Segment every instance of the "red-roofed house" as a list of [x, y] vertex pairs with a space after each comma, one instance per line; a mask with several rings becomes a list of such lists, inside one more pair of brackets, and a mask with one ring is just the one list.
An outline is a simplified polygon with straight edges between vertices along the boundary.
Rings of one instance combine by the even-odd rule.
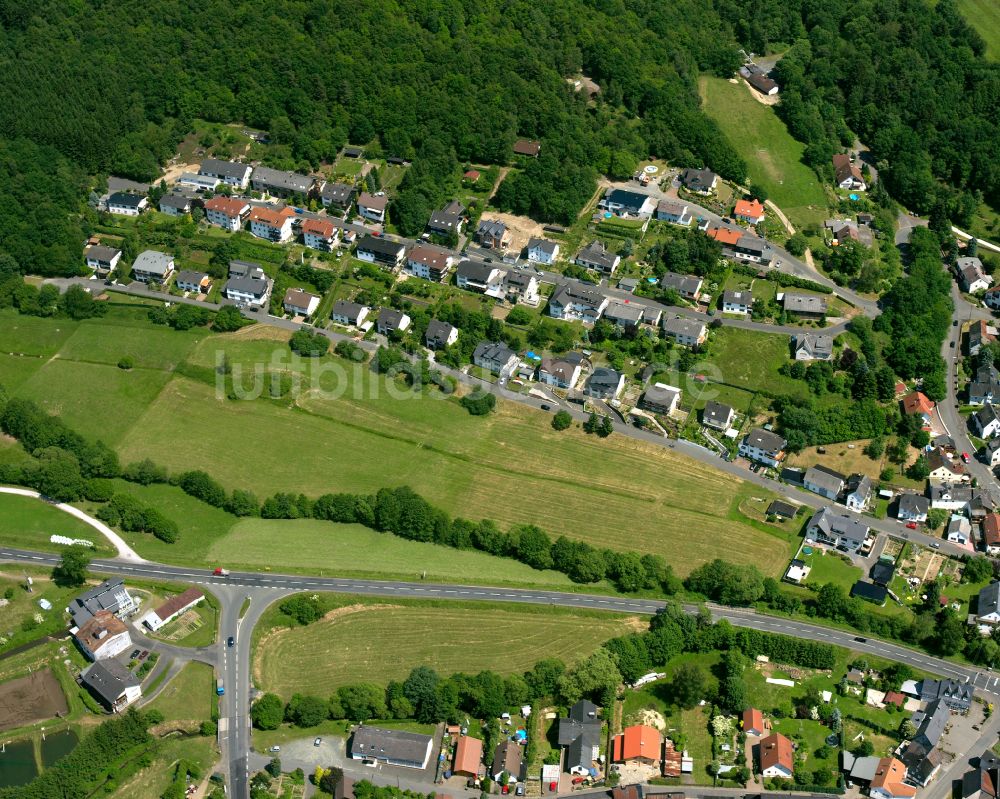
[[764, 206], [757, 199], [745, 200], [736, 201], [734, 212], [734, 217], [749, 224], [755, 225], [764, 219]]
[[468, 181], [473, 183], [479, 180], [482, 174], [477, 170], [471, 169], [464, 173], [463, 178]]
[[540, 142], [532, 140], [522, 139], [518, 139], [513, 146], [513, 152], [519, 155], [523, 155], [531, 157], [538, 157], [540, 150]]
[[305, 219], [301, 227], [305, 246], [330, 253], [336, 245], [338, 240], [338, 230], [329, 220], [319, 219]]
[[478, 778], [483, 754], [483, 745], [481, 740], [467, 735], [460, 738], [456, 746], [453, 764], [453, 772], [458, 775], [474, 778]]
[[733, 245], [737, 244], [741, 237], [744, 235], [742, 231], [725, 228], [710, 228], [705, 234], [724, 245]]
[[986, 553], [990, 555], [1000, 555], [1000, 514], [994, 513], [986, 515], [982, 523], [982, 534]]
[[867, 187], [863, 176], [860, 170], [856, 165], [852, 163], [850, 155], [846, 154], [837, 154], [832, 157], [832, 161], [835, 174], [835, 182], [839, 188], [857, 191], [864, 191]]
[[290, 207], [284, 207], [280, 211], [269, 208], [255, 207], [250, 211], [251, 233], [256, 237], [279, 243], [286, 242], [292, 238], [292, 220], [296, 214]]
[[663, 742], [662, 736], [655, 728], [644, 725], [634, 725], [624, 729], [622, 733], [612, 738], [612, 761], [617, 762], [640, 762], [649, 765], [658, 764], [661, 759]]
[[217, 196], [205, 202], [204, 207], [206, 220], [211, 224], [233, 232], [239, 231], [243, 223], [250, 211], [250, 207], [245, 201], [221, 196]]
[[916, 787], [905, 783], [906, 769], [902, 762], [893, 757], [884, 757], [879, 762], [876, 768], [875, 775], [870, 784], [869, 796], [873, 799], [912, 799], [916, 794]]
[[191, 608], [195, 606], [204, 599], [204, 593], [199, 589], [192, 587], [181, 593], [170, 598], [159, 607], [144, 616], [141, 621], [152, 631], [158, 630]]
[[789, 778], [793, 776], [794, 768], [794, 761], [791, 740], [779, 733], [773, 733], [759, 743], [759, 756], [761, 772], [764, 777]]
[[744, 710], [742, 715], [743, 729], [747, 735], [762, 736], [765, 730], [763, 716], [760, 710], [751, 707]]
[[931, 401], [921, 392], [917, 391], [913, 391], [901, 400], [904, 415], [910, 415], [919, 414], [922, 418], [925, 425], [930, 425], [935, 404]]
[[901, 709], [905, 703], [906, 699], [904, 695], [897, 691], [888, 691], [885, 695], [883, 702], [887, 705], [891, 704]]

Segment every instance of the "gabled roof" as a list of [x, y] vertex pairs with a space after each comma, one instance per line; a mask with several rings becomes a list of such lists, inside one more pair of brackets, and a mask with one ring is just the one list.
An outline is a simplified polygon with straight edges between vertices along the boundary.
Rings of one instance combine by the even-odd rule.
[[453, 325], [436, 319], [431, 319], [428, 323], [425, 333], [426, 340], [442, 341], [446, 341], [455, 329]]
[[538, 250], [552, 256], [559, 246], [556, 242], [541, 238], [530, 238], [528, 244], [528, 250]]
[[982, 531], [984, 543], [989, 546], [1000, 546], [1000, 514], [992, 513], [986, 515], [982, 523]]
[[876, 789], [881, 789], [893, 797], [913, 797], [916, 793], [916, 788], [905, 783], [906, 769], [900, 761], [893, 757], [885, 757], [880, 760], [874, 777], [871, 782], [871, 788]]
[[181, 194], [168, 194], [160, 197], [159, 205], [183, 210], [189, 208], [191, 204], [191, 199]]
[[453, 766], [453, 770], [458, 773], [478, 774], [483, 752], [483, 744], [481, 740], [471, 736], [467, 735], [461, 737], [456, 745]]
[[370, 252], [374, 254], [394, 257], [398, 257], [400, 251], [404, 249], [404, 244], [391, 241], [383, 237], [378, 237], [368, 234], [358, 242], [357, 249], [360, 252]]
[[513, 153], [534, 157], [538, 155], [540, 151], [540, 142], [526, 139], [517, 139], [513, 146]]
[[387, 205], [388, 199], [385, 195], [376, 196], [364, 191], [360, 195], [358, 201], [358, 206], [377, 211], [384, 211]]
[[251, 222], [260, 222], [271, 227], [282, 228], [286, 222], [295, 216], [295, 212], [290, 207], [283, 207], [279, 211], [271, 208], [255, 206], [250, 211], [249, 218]]
[[334, 305], [331, 315], [344, 316], [351, 319], [357, 319], [360, 313], [368, 307], [351, 301], [338, 300]]
[[450, 255], [448, 252], [422, 244], [418, 244], [409, 252], [408, 259], [411, 261], [423, 264], [434, 270], [440, 271], [447, 268]]
[[219, 212], [231, 218], [238, 217], [247, 209], [248, 205], [245, 201], [231, 198], [219, 195], [205, 202], [205, 209], [208, 210]]
[[313, 178], [308, 176], [289, 171], [277, 170], [261, 166], [254, 169], [253, 176], [253, 182], [280, 189], [305, 194], [313, 186]]
[[745, 435], [745, 444], [750, 447], [754, 447], [762, 450], [766, 452], [778, 452], [783, 450], [787, 445], [787, 441], [781, 436], [771, 431], [768, 431], [761, 428], [754, 428]]
[[909, 415], [919, 413], [926, 415], [930, 415], [935, 407], [934, 403], [927, 398], [922, 392], [917, 391], [913, 391], [901, 400], [904, 414]]
[[705, 333], [705, 326], [703, 322], [684, 318], [669, 318], [665, 317], [662, 322], [662, 328], [668, 335], [699, 338]]
[[707, 236], [714, 239], [724, 245], [736, 245], [744, 235], [742, 231], [721, 227], [715, 227], [706, 231]]
[[522, 759], [521, 748], [519, 744], [512, 740], [507, 740], [500, 743], [496, 748], [492, 765], [492, 773], [495, 775], [505, 772], [516, 779], [520, 778]]
[[761, 741], [760, 748], [760, 763], [762, 771], [776, 766], [781, 767], [791, 773], [794, 768], [792, 745], [789, 739], [780, 733], [774, 733]]
[[675, 290], [682, 294], [694, 295], [700, 291], [703, 283], [703, 279], [695, 275], [687, 275], [671, 272], [666, 272], [660, 280], [661, 286]]
[[110, 207], [112, 205], [133, 208], [139, 208], [141, 204], [146, 198], [142, 195], [129, 192], [115, 192], [109, 196], [107, 202]]
[[733, 215], [742, 217], [757, 218], [763, 215], [764, 211], [764, 206], [756, 199], [749, 200], [741, 199], [736, 202]]
[[726, 290], [723, 294], [723, 305], [749, 306], [753, 306], [753, 296], [752, 291], [748, 290], [737, 291], [735, 290]]
[[821, 465], [817, 465], [808, 468], [804, 476], [804, 481], [833, 493], [838, 493], [843, 489], [846, 478], [841, 474]]
[[208, 276], [206, 273], [189, 270], [183, 270], [176, 273], [175, 284], [187, 284], [200, 285]]
[[199, 172], [205, 175], [213, 175], [236, 178], [242, 180], [251, 168], [249, 165], [233, 162], [209, 158], [202, 161]]
[[988, 585], [983, 587], [978, 594], [978, 606], [977, 615], [981, 617], [987, 615], [1000, 613], [1000, 582], [993, 582]]
[[190, 587], [183, 592], [172, 597], [166, 601], [153, 612], [162, 620], [166, 620], [170, 618], [183, 608], [195, 601], [204, 598], [204, 593], [199, 589], [194, 587]]
[[659, 731], [652, 727], [644, 725], [633, 725], [624, 729], [622, 733], [614, 737], [612, 743], [612, 761], [621, 762], [641, 758], [657, 761], [661, 760], [662, 737]]
[[685, 186], [691, 189], [700, 190], [706, 189], [711, 187], [717, 179], [717, 175], [710, 170], [706, 169], [695, 169], [687, 168], [681, 174], [681, 179]]
[[287, 289], [283, 301], [283, 305], [290, 305], [295, 308], [304, 309], [308, 309], [313, 300], [320, 300], [319, 296], [303, 290], [304, 289], [291, 287]]
[[750, 707], [744, 710], [742, 715], [743, 727], [745, 731], [755, 729], [760, 731], [764, 730], [763, 716], [760, 710], [756, 708]]
[[345, 203], [350, 199], [354, 192], [354, 187], [348, 184], [336, 182], [330, 182], [325, 185], [321, 192], [321, 197], [325, 202], [341, 203]]
[[116, 257], [121, 254], [120, 250], [110, 247], [102, 245], [94, 245], [86, 249], [85, 256], [90, 259], [108, 263]]
[[109, 705], [113, 704], [127, 688], [138, 686], [140, 681], [122, 664], [117, 660], [112, 658], [96, 662], [81, 672], [81, 681]]
[[164, 275], [171, 270], [172, 256], [166, 254], [161, 252], [150, 250], [146, 250], [139, 254], [133, 263], [133, 270], [154, 274]]
[[703, 420], [713, 421], [718, 424], [727, 423], [732, 417], [734, 411], [733, 407], [714, 401], [707, 402], [703, 411]]
[[303, 221], [301, 228], [302, 232], [310, 234], [327, 239], [335, 238], [336, 228], [329, 220], [321, 219], [314, 219], [310, 218]]

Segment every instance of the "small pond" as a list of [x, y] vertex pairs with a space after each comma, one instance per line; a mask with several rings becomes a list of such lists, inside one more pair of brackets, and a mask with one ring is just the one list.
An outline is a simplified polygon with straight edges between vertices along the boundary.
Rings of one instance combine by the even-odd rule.
[[55, 764], [58, 760], [70, 753], [76, 746], [79, 739], [73, 730], [67, 729], [60, 732], [47, 735], [41, 744], [41, 757], [44, 768], [48, 768]]
[[24, 785], [28, 783], [36, 777], [38, 773], [35, 761], [33, 742], [29, 739], [6, 744], [0, 754], [0, 788]]

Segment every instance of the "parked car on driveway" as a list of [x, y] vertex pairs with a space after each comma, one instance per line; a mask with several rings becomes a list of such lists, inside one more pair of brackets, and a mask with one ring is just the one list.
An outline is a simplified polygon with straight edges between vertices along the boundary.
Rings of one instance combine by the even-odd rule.
[[916, 522], [910, 521], [912, 522], [909, 522], [905, 525], [907, 529], [915, 530], [918, 526]]

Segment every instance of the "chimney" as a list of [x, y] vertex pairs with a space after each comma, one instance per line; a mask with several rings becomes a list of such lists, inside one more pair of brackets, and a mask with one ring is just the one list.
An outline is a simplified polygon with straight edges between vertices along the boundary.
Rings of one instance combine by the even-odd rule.
[[96, 637], [98, 640], [102, 640], [107, 637], [108, 633], [107, 629], [102, 628], [96, 633]]

